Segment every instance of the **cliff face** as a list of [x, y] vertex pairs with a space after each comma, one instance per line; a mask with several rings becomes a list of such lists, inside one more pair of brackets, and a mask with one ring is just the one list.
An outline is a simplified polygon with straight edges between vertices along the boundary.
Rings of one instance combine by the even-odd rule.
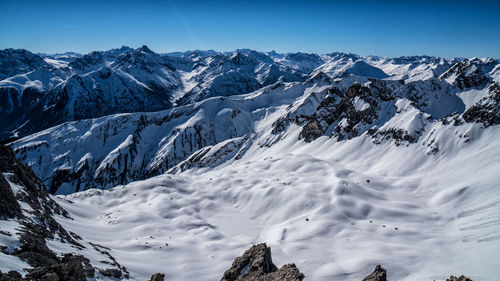
[[[1, 234], [0, 250], [4, 261], [11, 265], [12, 270], [6, 273], [0, 273], [0, 280], [65, 280], [84, 281], [95, 276], [95, 270], [89, 259], [74, 252], [87, 252], [85, 243], [79, 235], [68, 231], [58, 223], [57, 217], [71, 219], [67, 211], [52, 199], [42, 181], [28, 168], [15, 158], [13, 151], [8, 146], [0, 146], [0, 216]], [[57, 253], [50, 247], [54, 247], [54, 240], [58, 244], [68, 246], [73, 253]]]

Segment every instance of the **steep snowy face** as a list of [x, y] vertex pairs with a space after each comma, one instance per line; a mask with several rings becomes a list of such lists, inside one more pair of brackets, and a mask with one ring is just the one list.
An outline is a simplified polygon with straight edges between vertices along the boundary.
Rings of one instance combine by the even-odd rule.
[[[72, 56], [66, 59], [67, 60], [69, 59], [68, 67], [73, 70], [81, 74], [86, 72], [95, 70], [102, 67], [107, 66], [112, 63], [122, 54], [126, 54], [130, 52], [134, 51], [134, 49], [124, 46], [118, 49], [113, 49], [106, 51], [94, 51], [89, 53], [82, 56]], [[54, 59], [58, 59], [56, 55]]]
[[[216, 144], [222, 141], [246, 135], [253, 130], [253, 118], [248, 110], [239, 106], [238, 101], [221, 98], [213, 98], [200, 103], [156, 113], [130, 114], [116, 115], [99, 119], [78, 121], [61, 125], [34, 135], [28, 145], [18, 148], [26, 157], [34, 150], [38, 151], [40, 158], [31, 164], [44, 179], [52, 193], [67, 193], [90, 188], [112, 187], [118, 184], [124, 184], [133, 180], [161, 173], [181, 162], [194, 152], [207, 146]], [[54, 160], [51, 155], [55, 154], [63, 156]], [[44, 165], [55, 160], [52, 167]], [[58, 139], [67, 139], [64, 143], [59, 143]], [[66, 149], [70, 147], [77, 149], [71, 152]]]
[[449, 69], [449, 67], [458, 61], [457, 59], [448, 59], [425, 56], [404, 56], [406, 57], [392, 58], [388, 58], [368, 57], [366, 62], [382, 70], [389, 75], [391, 80], [404, 80], [408, 82], [420, 80], [425, 80], [433, 78], [437, 78], [443, 73]]
[[345, 77], [350, 75], [354, 75], [361, 76], [369, 78], [383, 79], [389, 77], [389, 75], [388, 75], [380, 69], [370, 65], [363, 61], [359, 60], [357, 60], [351, 65], [347, 66], [343, 69], [341, 71], [338, 75], [340, 77]]
[[270, 57], [265, 54], [250, 50], [239, 50], [229, 55], [218, 55], [201, 57], [197, 55], [189, 55], [196, 61], [190, 74], [186, 75], [186, 83], [194, 86], [179, 99], [178, 104], [185, 104], [198, 101], [215, 96], [227, 96], [252, 92], [262, 87], [274, 83], [278, 80], [288, 82], [304, 80], [308, 72], [303, 72], [281, 62], [281, 60], [275, 61]]
[[43, 58], [26, 50], [22, 49], [7, 49], [3, 50], [0, 50], [0, 80], [19, 74], [25, 73], [33, 70], [40, 67], [48, 65], [43, 59]]
[[39, 68], [26, 74], [20, 74], [4, 80], [0, 82], [0, 109], [6, 116], [1, 122], [4, 136], [10, 131], [21, 136], [41, 130], [63, 122], [96, 117], [122, 112], [153, 111], [172, 107], [172, 93], [183, 87], [179, 74], [174, 67], [169, 64], [167, 58], [154, 53], [145, 47], [135, 50], [124, 47], [104, 52], [94, 52], [73, 60], [67, 64], [54, 64]]
[[298, 52], [299, 53], [291, 53], [284, 56], [275, 55], [274, 60], [303, 73], [309, 73], [321, 65], [325, 63], [325, 59], [319, 55], [315, 54], [311, 54]]
[[490, 82], [492, 78], [489, 73], [493, 71], [495, 67], [499, 64], [499, 62], [490, 58], [482, 59], [472, 58], [456, 63], [448, 70], [439, 77], [444, 80], [445, 80], [449, 83], [462, 89], [475, 88], [482, 88]]
[[[292, 107], [286, 109], [287, 114], [276, 121], [274, 125], [273, 133], [278, 135], [286, 129], [288, 125], [293, 123], [303, 127], [300, 134], [300, 138], [310, 142], [324, 135], [336, 138], [338, 140], [351, 139], [366, 134], [371, 135], [376, 143], [386, 139], [394, 139], [397, 145], [403, 142], [416, 142], [426, 124], [452, 115], [463, 113], [465, 108], [463, 101], [455, 94], [455, 90], [446, 83], [435, 79], [405, 83], [401, 81], [359, 79], [353, 82], [351, 78], [329, 86], [327, 90], [312, 94]], [[402, 122], [407, 125], [396, 126], [400, 121], [409, 118], [411, 123]], [[405, 113], [411, 109], [414, 115]], [[306, 106], [310, 109], [304, 112]]]

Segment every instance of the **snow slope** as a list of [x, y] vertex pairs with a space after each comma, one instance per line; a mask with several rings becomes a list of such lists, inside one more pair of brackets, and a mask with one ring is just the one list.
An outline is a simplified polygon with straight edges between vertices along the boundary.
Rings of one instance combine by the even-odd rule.
[[[361, 280], [377, 264], [383, 264], [388, 270], [390, 280], [443, 280], [451, 274], [466, 274], [476, 280], [496, 280], [500, 272], [496, 263], [500, 248], [498, 214], [500, 210], [497, 172], [500, 168], [500, 129], [490, 126], [478, 139], [466, 144], [451, 144], [439, 154], [426, 155], [426, 147], [419, 144], [395, 147], [392, 143], [374, 144], [365, 137], [337, 143], [326, 137], [322, 137], [311, 143], [283, 141], [265, 150], [253, 149], [240, 160], [215, 169], [192, 170], [175, 175], [164, 175], [103, 191], [94, 189], [58, 198], [58, 202], [76, 219], [59, 221], [64, 227], [82, 235], [86, 239], [111, 248], [111, 252], [131, 273], [131, 280], [145, 280], [153, 272], [165, 272], [167, 280], [216, 280], [240, 253], [253, 243], [266, 242], [272, 247], [273, 259], [279, 266], [292, 260], [306, 276], [306, 280]], [[448, 141], [455, 142], [453, 129]], [[466, 130], [474, 130], [474, 124]]]

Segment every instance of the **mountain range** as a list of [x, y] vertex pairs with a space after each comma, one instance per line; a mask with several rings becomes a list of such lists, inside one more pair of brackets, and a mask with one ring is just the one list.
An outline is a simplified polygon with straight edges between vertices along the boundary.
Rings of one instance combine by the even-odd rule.
[[[225, 53], [210, 51], [191, 51], [180, 53], [157, 54], [145, 46], [135, 49], [124, 46], [118, 49], [92, 52], [84, 55], [70, 53], [53, 55], [35, 54], [25, 50], [7, 49], [0, 51], [0, 111], [2, 115], [0, 136], [4, 138], [21, 137], [69, 121], [99, 117], [117, 113], [146, 112], [162, 110], [199, 101], [213, 96], [228, 96], [249, 93], [277, 82], [303, 82], [321, 72], [333, 79], [341, 79], [352, 75], [369, 78], [412, 81], [437, 78], [457, 63], [469, 61], [464, 59], [446, 59], [423, 56], [394, 58], [364, 57], [352, 54], [336, 53], [324, 55], [299, 53], [279, 54], [272, 52], [264, 53], [246, 49]], [[479, 71], [487, 75], [497, 75], [498, 69], [492, 69], [499, 63], [495, 60], [489, 59], [483, 61], [471, 62], [480, 67]]]
[[[93, 278], [108, 280], [106, 268], [132, 280], [145, 280], [154, 272], [164, 272], [169, 280], [215, 280], [249, 245], [265, 242], [273, 248], [274, 261], [293, 261], [308, 280], [362, 280], [379, 263], [388, 269], [390, 280], [445, 280], [450, 274], [471, 276], [475, 280], [495, 280], [499, 273], [494, 258], [500, 250], [498, 218], [500, 151], [500, 61], [490, 58], [444, 58], [421, 56], [390, 58], [340, 53], [323, 54], [260, 52], [243, 48], [233, 52], [193, 51], [159, 54], [144, 46], [134, 49], [128, 47], [88, 53], [35, 54], [25, 50], [8, 49], [0, 51], [0, 135], [20, 162], [38, 178], [34, 181], [48, 190], [41, 201], [52, 210], [50, 224], [41, 227], [63, 234], [41, 237], [55, 254], [71, 253], [99, 270]], [[20, 252], [13, 236], [23, 218], [29, 217], [32, 225], [41, 219], [28, 215], [37, 206], [17, 198], [16, 214], [5, 213], [20, 221], [9, 228], [10, 237], [0, 241], [10, 250], [0, 257], [21, 273], [26, 264], [15, 261]], [[2, 172], [7, 184], [20, 199], [30, 185], [12, 175], [15, 168], [5, 164]], [[65, 265], [68, 261], [52, 257], [54, 261]]]

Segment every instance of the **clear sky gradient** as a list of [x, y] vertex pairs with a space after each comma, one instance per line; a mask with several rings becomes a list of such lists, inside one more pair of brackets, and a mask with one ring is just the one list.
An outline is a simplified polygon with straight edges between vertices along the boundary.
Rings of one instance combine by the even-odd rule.
[[249, 48], [261, 51], [291, 52], [295, 51], [325, 53], [337, 51], [354, 53], [362, 55], [397, 56], [410, 55], [429, 55], [447, 57], [488, 57], [500, 58], [500, 1], [403, 1], [240, 1], [134, 1], [130, 0], [112, 1], [46, 1], [0, 0], [0, 48], [23, 48], [35, 52], [54, 53], [72, 51], [84, 53], [94, 50], [104, 50], [123, 46], [138, 47], [144, 44], [157, 52], [183, 51], [197, 49], [212, 49], [220, 51], [228, 51], [240, 48]]

